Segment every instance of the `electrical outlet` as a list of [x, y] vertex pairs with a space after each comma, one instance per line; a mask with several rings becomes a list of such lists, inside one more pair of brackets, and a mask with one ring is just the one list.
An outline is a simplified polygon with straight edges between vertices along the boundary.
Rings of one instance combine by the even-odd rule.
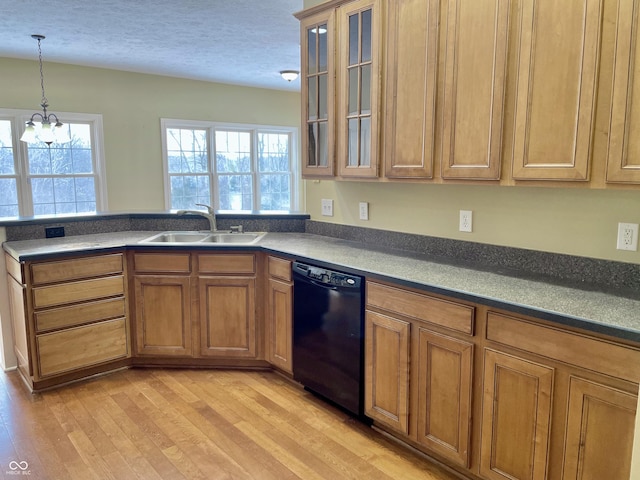
[[321, 202], [321, 214], [324, 216], [333, 216], [333, 200], [331, 199], [322, 199]]
[[622, 250], [637, 251], [638, 241], [638, 235], [639, 225], [631, 223], [618, 223], [617, 249]]
[[45, 237], [47, 238], [51, 238], [64, 237], [65, 235], [65, 230], [63, 226], [59, 226], [57, 227], [45, 227]]
[[459, 232], [472, 232], [472, 211], [460, 210], [459, 225]]
[[362, 220], [367, 220], [369, 219], [368, 206], [368, 202], [360, 202], [359, 205], [359, 219]]

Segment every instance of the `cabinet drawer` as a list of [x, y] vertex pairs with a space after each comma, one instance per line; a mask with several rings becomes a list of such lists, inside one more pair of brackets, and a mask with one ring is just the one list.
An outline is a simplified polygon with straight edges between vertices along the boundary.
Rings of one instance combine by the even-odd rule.
[[122, 295], [124, 294], [124, 277], [121, 275], [118, 276], [108, 277], [69, 283], [33, 288], [33, 300], [34, 308], [40, 308], [73, 303]]
[[487, 320], [487, 339], [493, 341], [572, 365], [631, 381], [636, 383], [640, 381], [640, 350], [574, 333], [568, 332], [551, 327], [539, 325], [495, 312], [489, 312]]
[[5, 260], [7, 272], [20, 284], [24, 284], [24, 278], [22, 270], [22, 265], [16, 260], [8, 254], [5, 253]]
[[32, 284], [36, 285], [61, 282], [121, 273], [123, 272], [123, 254], [114, 254], [108, 255], [79, 258], [56, 261], [30, 264], [31, 272]]
[[138, 273], [191, 273], [191, 268], [190, 253], [134, 253], [134, 270]]
[[36, 337], [39, 361], [39, 372], [41, 377], [53, 375], [125, 357], [128, 355], [128, 351], [125, 319], [121, 318], [96, 324], [73, 328], [68, 330], [40, 335]]
[[291, 261], [282, 259], [277, 257], [269, 256], [268, 259], [268, 271], [270, 276], [281, 279], [287, 281], [291, 281]]
[[202, 254], [198, 256], [199, 273], [203, 274], [255, 274], [255, 254]]
[[40, 332], [93, 322], [105, 320], [113, 318], [125, 317], [125, 301], [123, 297], [104, 300], [59, 308], [35, 312], [34, 315], [35, 319], [36, 331]]
[[463, 305], [413, 292], [372, 282], [367, 282], [367, 305], [379, 308], [411, 318], [427, 322], [470, 335], [473, 335], [474, 315], [474, 307]]

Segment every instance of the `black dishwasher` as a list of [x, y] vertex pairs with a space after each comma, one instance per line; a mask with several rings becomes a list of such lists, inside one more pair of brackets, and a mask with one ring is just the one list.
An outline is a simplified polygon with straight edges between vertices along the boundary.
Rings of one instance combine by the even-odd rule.
[[293, 262], [294, 295], [293, 336], [293, 378], [303, 384], [308, 390], [318, 394], [357, 416], [364, 417], [363, 395], [364, 375], [364, 335], [363, 304], [364, 281], [362, 277], [351, 275], [297, 262]]

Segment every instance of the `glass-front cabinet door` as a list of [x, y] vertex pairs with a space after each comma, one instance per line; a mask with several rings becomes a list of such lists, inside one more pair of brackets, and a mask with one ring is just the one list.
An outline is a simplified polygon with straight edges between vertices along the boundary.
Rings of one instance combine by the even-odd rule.
[[378, 123], [380, 76], [380, 28], [381, 4], [379, 0], [360, 0], [345, 4], [337, 9], [339, 25], [339, 67], [337, 72], [338, 92], [338, 113], [337, 130], [338, 144], [337, 155], [340, 175], [344, 177], [378, 177]]
[[335, 172], [335, 155], [334, 134], [335, 130], [334, 103], [335, 96], [334, 89], [335, 70], [334, 65], [334, 9], [308, 17], [301, 21], [302, 79], [301, 77], [302, 116], [302, 154], [303, 158], [302, 169], [303, 177], [312, 177], [333, 176]]

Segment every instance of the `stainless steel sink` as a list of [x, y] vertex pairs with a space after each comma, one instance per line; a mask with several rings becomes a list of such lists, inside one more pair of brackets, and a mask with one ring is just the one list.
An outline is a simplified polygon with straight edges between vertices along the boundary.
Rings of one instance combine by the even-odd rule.
[[170, 231], [160, 233], [139, 241], [140, 244], [163, 244], [161, 245], [175, 244], [185, 245], [196, 244], [241, 245], [250, 245], [256, 243], [266, 232], [248, 232], [242, 233], [220, 232], [203, 232], [181, 231]]
[[261, 233], [251, 232], [253, 233], [215, 233], [210, 235], [202, 240], [202, 243], [221, 243], [244, 244], [250, 244], [255, 242], [265, 234]]

